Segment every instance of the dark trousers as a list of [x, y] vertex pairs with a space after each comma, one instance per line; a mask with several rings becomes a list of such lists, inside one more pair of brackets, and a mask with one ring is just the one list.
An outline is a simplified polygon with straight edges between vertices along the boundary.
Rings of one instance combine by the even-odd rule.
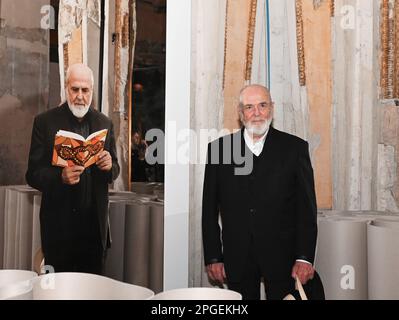
[[45, 258], [46, 271], [53, 272], [49, 267], [53, 268], [55, 272], [78, 272], [98, 274], [101, 275], [103, 272], [104, 261], [105, 257], [105, 252], [101, 247], [83, 250], [79, 249], [71, 250], [70, 248], [63, 250], [53, 251], [46, 253]]
[[[241, 294], [244, 300], [260, 300], [260, 288], [261, 278], [264, 277], [259, 267], [258, 261], [252, 245], [249, 253], [241, 280], [238, 282], [228, 282], [228, 288]], [[276, 280], [264, 278], [266, 295], [266, 300], [281, 300], [295, 289], [295, 281], [289, 274], [285, 280]]]
[[[82, 212], [75, 214], [71, 214], [68, 226], [66, 230], [67, 238], [62, 241], [56, 243], [45, 252], [45, 265], [53, 268], [55, 272], [78, 272], [98, 274], [102, 274], [105, 261], [105, 252], [102, 245], [96, 211], [92, 210], [87, 210], [86, 212]], [[52, 272], [48, 268], [46, 272]]]

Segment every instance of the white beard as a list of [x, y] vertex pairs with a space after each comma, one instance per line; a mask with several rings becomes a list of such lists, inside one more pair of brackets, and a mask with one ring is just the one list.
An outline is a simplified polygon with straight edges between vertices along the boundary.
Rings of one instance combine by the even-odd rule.
[[89, 105], [84, 105], [83, 107], [80, 105], [75, 105], [74, 103], [70, 102], [68, 95], [67, 97], [67, 102], [70, 110], [74, 116], [78, 118], [82, 118], [86, 115], [89, 110], [91, 102]]
[[266, 132], [269, 128], [272, 121], [272, 120], [271, 116], [270, 118], [265, 120], [263, 124], [259, 125], [252, 125], [249, 121], [245, 123], [244, 124], [245, 127], [249, 134], [253, 136], [261, 136], [266, 133]]

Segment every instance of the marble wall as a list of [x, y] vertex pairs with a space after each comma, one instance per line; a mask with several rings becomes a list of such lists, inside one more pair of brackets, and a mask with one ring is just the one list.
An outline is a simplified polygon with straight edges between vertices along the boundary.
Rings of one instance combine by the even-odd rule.
[[0, 185], [15, 184], [25, 184], [24, 176], [26, 171], [33, 118], [36, 114], [48, 109], [49, 71], [49, 34], [45, 6], [49, 4], [49, 0], [39, 0], [35, 1], [25, 0], [14, 1], [10, 0], [0, 0], [0, 115]]

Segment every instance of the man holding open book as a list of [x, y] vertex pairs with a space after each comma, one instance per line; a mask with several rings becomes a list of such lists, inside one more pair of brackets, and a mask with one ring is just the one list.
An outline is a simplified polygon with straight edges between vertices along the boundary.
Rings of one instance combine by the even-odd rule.
[[101, 274], [106, 250], [110, 245], [108, 218], [108, 185], [116, 179], [120, 170], [117, 159], [112, 120], [91, 107], [94, 83], [93, 73], [86, 65], [76, 64], [68, 68], [65, 87], [67, 102], [56, 108], [51, 109], [37, 116], [34, 121], [28, 167], [26, 178], [28, 184], [42, 192], [42, 200], [40, 214], [42, 249], [45, 257], [45, 264], [53, 268], [55, 272], [84, 272]]

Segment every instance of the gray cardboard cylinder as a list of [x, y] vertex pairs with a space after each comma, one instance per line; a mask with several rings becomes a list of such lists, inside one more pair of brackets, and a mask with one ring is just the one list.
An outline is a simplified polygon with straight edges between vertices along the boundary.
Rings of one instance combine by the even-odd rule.
[[148, 205], [150, 205], [150, 258], [149, 281], [149, 288], [156, 293], [163, 291], [163, 283], [164, 241], [164, 208], [163, 204], [153, 202]]
[[396, 226], [397, 222], [391, 222], [393, 226], [377, 226], [372, 222], [367, 226], [368, 248], [368, 262], [369, 272], [368, 276], [369, 290], [369, 299], [374, 300], [387, 299], [385, 300], [399, 299], [399, 249], [399, 231]]
[[126, 213], [125, 217], [126, 221], [125, 230], [125, 245], [124, 276], [124, 281], [133, 284], [146, 287], [149, 287], [149, 253], [150, 221], [149, 206], [140, 202], [129, 202], [126, 206]]
[[36, 194], [33, 198], [33, 203], [32, 224], [32, 243], [31, 258], [31, 262], [32, 268], [34, 267], [35, 259], [35, 257], [39, 249], [41, 249], [41, 245], [40, 224], [40, 212], [41, 200], [41, 196], [40, 194]]
[[5, 223], [4, 224], [5, 204], [5, 199], [6, 187], [4, 186], [0, 186], [0, 268], [3, 269], [3, 264], [4, 258], [3, 260], [4, 251]]
[[110, 201], [112, 200], [121, 201], [125, 200], [126, 202], [131, 201], [142, 201], [147, 202], [152, 200], [156, 200], [156, 196], [155, 195], [145, 194], [140, 194], [133, 192], [125, 192], [127, 191], [119, 192], [115, 192], [115, 191], [110, 195], [109, 199]]
[[5, 227], [4, 234], [4, 259], [3, 264], [5, 269], [16, 269], [15, 262], [15, 247], [16, 225], [16, 217], [18, 192], [11, 187], [6, 189], [5, 201], [5, 205], [4, 226]]
[[[315, 267], [321, 277], [324, 287], [326, 299], [361, 300], [368, 298], [367, 271], [367, 220], [352, 218], [337, 217], [333, 218], [320, 218], [318, 222], [318, 238], [315, 263]], [[348, 270], [352, 270], [352, 267], [355, 272], [355, 284], [354, 288], [347, 288], [342, 282]]]
[[108, 249], [106, 262], [105, 267], [104, 275], [119, 281], [123, 281], [124, 275], [124, 255], [125, 233], [125, 211], [126, 205], [125, 201], [111, 200], [109, 210], [110, 225], [111, 239], [111, 247], [112, 248]]
[[137, 193], [140, 194], [153, 194], [154, 190], [154, 189], [157, 185], [156, 183], [146, 182], [132, 182], [131, 185], [132, 191]]
[[17, 235], [19, 239], [19, 250], [17, 250], [19, 258], [18, 261], [18, 269], [28, 270], [32, 269], [31, 257], [32, 247], [32, 233], [33, 211], [33, 204], [34, 196], [36, 192], [32, 190], [27, 191], [23, 190], [20, 190], [18, 195], [19, 199]]

